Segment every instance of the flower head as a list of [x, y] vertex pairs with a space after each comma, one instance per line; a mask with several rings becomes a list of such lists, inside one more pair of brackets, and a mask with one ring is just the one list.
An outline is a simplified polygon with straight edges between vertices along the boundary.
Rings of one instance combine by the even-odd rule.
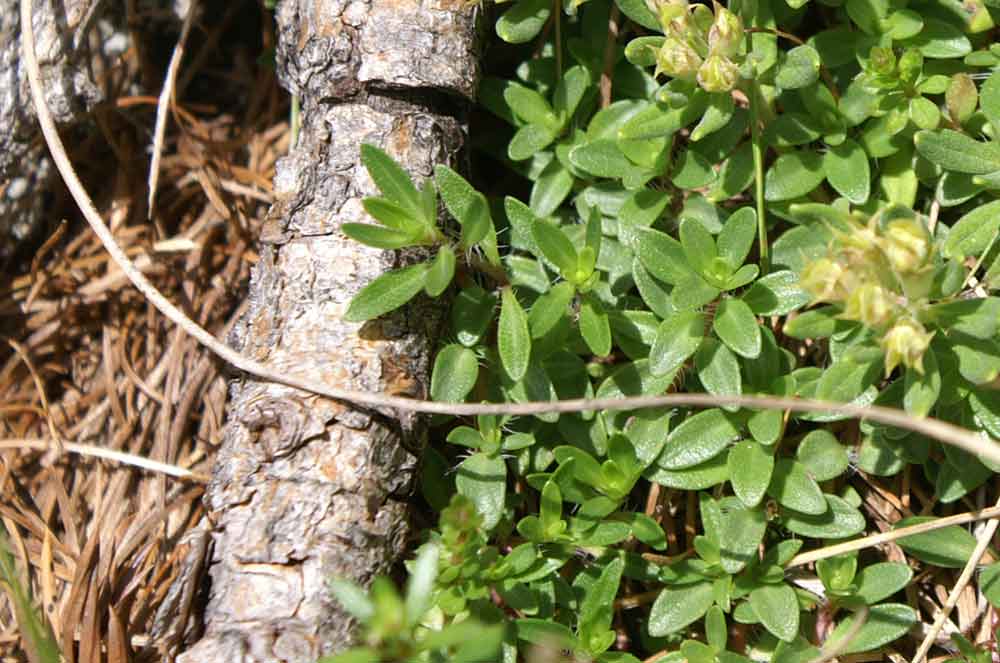
[[708, 38], [710, 53], [725, 57], [733, 57], [738, 53], [743, 39], [743, 25], [741, 17], [716, 3], [715, 8], [715, 19], [709, 31]]
[[900, 364], [914, 369], [922, 375], [924, 371], [922, 359], [929, 346], [934, 333], [926, 331], [920, 323], [908, 318], [897, 321], [881, 340], [881, 345], [885, 355], [885, 367], [886, 375], [890, 374], [894, 368]]
[[697, 78], [699, 84], [706, 92], [728, 92], [735, 87], [739, 79], [739, 70], [737, 65], [728, 58], [720, 55], [710, 55], [698, 69]]

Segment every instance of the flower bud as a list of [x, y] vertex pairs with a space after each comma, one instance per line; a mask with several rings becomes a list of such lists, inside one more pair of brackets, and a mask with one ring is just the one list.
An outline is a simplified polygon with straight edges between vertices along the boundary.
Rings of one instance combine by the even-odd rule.
[[911, 86], [915, 84], [923, 72], [924, 58], [923, 54], [916, 48], [909, 48], [900, 57], [898, 63], [898, 68], [900, 80], [906, 85]]
[[688, 10], [688, 0], [646, 0], [647, 7], [658, 17], [659, 21], [666, 32], [669, 25], [676, 19], [682, 18], [686, 17]]
[[675, 78], [693, 80], [702, 65], [702, 60], [694, 50], [684, 42], [672, 37], [667, 37], [656, 56], [657, 66], [654, 76], [664, 73]]
[[741, 18], [716, 2], [715, 9], [715, 20], [709, 31], [708, 41], [711, 54], [726, 57], [733, 57], [738, 53], [743, 39], [743, 24]]
[[885, 354], [885, 369], [887, 377], [900, 363], [909, 368], [913, 368], [922, 375], [924, 371], [922, 360], [924, 354], [929, 347], [933, 332], [927, 332], [919, 322], [911, 319], [901, 319], [885, 334], [880, 343]]
[[847, 319], [859, 321], [871, 328], [880, 328], [885, 326], [893, 316], [894, 310], [894, 303], [890, 294], [881, 286], [870, 283], [865, 283], [851, 291], [848, 297], [843, 317]]
[[727, 92], [732, 90], [736, 85], [739, 79], [739, 67], [728, 58], [712, 54], [698, 69], [697, 78], [699, 84], [706, 92]]
[[926, 263], [930, 252], [930, 244], [927, 232], [922, 224], [918, 220], [901, 218], [890, 221], [883, 233], [882, 247], [893, 269], [899, 274], [907, 274], [916, 271]]
[[821, 258], [808, 263], [804, 268], [800, 278], [800, 286], [813, 297], [813, 303], [826, 301], [830, 302], [839, 300], [843, 290], [839, 285], [845, 271], [841, 264], [827, 258]]

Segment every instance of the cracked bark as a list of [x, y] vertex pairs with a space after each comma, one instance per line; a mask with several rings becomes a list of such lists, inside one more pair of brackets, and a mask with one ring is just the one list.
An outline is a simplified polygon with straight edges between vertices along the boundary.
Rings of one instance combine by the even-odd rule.
[[[3, 129], [0, 133], [0, 261], [10, 256], [19, 242], [37, 230], [45, 221], [48, 202], [44, 194], [53, 182], [54, 171], [45, 146], [40, 140], [25, 69], [21, 57], [20, 13], [18, 0], [0, 0], [0, 125]], [[102, 93], [95, 83], [90, 61], [92, 56], [86, 36], [87, 29], [98, 8], [99, 0], [55, 0], [33, 3], [32, 13], [37, 52], [47, 103], [56, 121], [65, 125], [80, 119], [102, 99]]]
[[[430, 175], [435, 164], [457, 162], [464, 143], [466, 107], [474, 92], [478, 70], [473, 12], [462, 3], [445, 0], [282, 0], [276, 11], [279, 35], [278, 68], [283, 84], [301, 99], [303, 124], [295, 150], [280, 162], [275, 181], [277, 198], [260, 237], [260, 259], [252, 278], [248, 312], [229, 340], [244, 353], [276, 369], [357, 389], [422, 397], [427, 394], [431, 352], [444, 312], [441, 304], [421, 297], [405, 309], [361, 326], [340, 320], [353, 294], [379, 274], [427, 255], [419, 253], [371, 250], [346, 238], [338, 229], [343, 222], [367, 220], [360, 199], [377, 191], [358, 160], [361, 143], [380, 145], [418, 178]], [[350, 644], [353, 624], [330, 597], [325, 582], [335, 574], [366, 584], [376, 575], [386, 573], [405, 548], [408, 536], [406, 503], [417, 459], [408, 450], [421, 444], [422, 420], [409, 414], [363, 411], [274, 384], [244, 378], [232, 386], [227, 428], [206, 497], [215, 548], [207, 568], [211, 585], [202, 638], [177, 659], [183, 663], [310, 662]]]

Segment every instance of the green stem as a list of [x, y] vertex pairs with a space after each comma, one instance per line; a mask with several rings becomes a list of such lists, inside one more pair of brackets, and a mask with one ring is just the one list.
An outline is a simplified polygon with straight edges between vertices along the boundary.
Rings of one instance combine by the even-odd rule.
[[765, 203], [764, 196], [764, 149], [761, 138], [760, 124], [761, 116], [759, 105], [761, 101], [758, 87], [755, 80], [751, 80], [748, 88], [748, 92], [751, 121], [751, 136], [754, 173], [756, 213], [758, 222], [759, 264], [761, 276], [768, 274], [770, 263], [770, 256], [767, 232]]
[[[761, 104], [762, 100], [758, 84], [754, 76], [748, 83], [745, 89], [748, 99], [751, 118], [751, 143], [754, 168], [755, 201], [758, 224], [759, 262], [760, 276], [767, 275], [770, 265], [770, 254], [767, 234], [766, 213], [764, 202], [764, 148], [761, 138]], [[746, 32], [746, 48], [751, 67], [754, 68], [753, 53], [753, 30], [758, 27], [756, 10], [747, 11], [748, 7], [755, 7], [756, 3], [742, 3], [741, 12], [744, 24], [749, 28]]]

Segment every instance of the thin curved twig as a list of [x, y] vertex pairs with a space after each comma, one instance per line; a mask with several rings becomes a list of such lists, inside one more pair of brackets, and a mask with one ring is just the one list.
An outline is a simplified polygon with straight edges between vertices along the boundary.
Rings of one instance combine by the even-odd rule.
[[263, 380], [306, 391], [338, 401], [375, 408], [392, 408], [404, 411], [465, 416], [482, 414], [505, 415], [532, 415], [544, 413], [564, 413], [594, 410], [628, 410], [677, 406], [706, 407], [730, 406], [838, 414], [849, 417], [862, 418], [920, 433], [1000, 463], [1000, 446], [969, 431], [945, 422], [929, 418], [918, 419], [903, 411], [879, 406], [862, 406], [803, 399], [762, 396], [716, 396], [708, 394], [677, 394], [626, 398], [580, 399], [540, 402], [479, 404], [458, 404], [429, 401], [335, 387], [323, 382], [275, 371], [222, 343], [163, 296], [121, 249], [79, 180], [63, 146], [53, 119], [45, 101], [36, 54], [31, 17], [32, 0], [20, 0], [25, 65], [27, 70], [34, 106], [47, 144], [57, 167], [80, 210], [113, 259], [132, 283], [160, 312], [213, 353], [237, 369]]

